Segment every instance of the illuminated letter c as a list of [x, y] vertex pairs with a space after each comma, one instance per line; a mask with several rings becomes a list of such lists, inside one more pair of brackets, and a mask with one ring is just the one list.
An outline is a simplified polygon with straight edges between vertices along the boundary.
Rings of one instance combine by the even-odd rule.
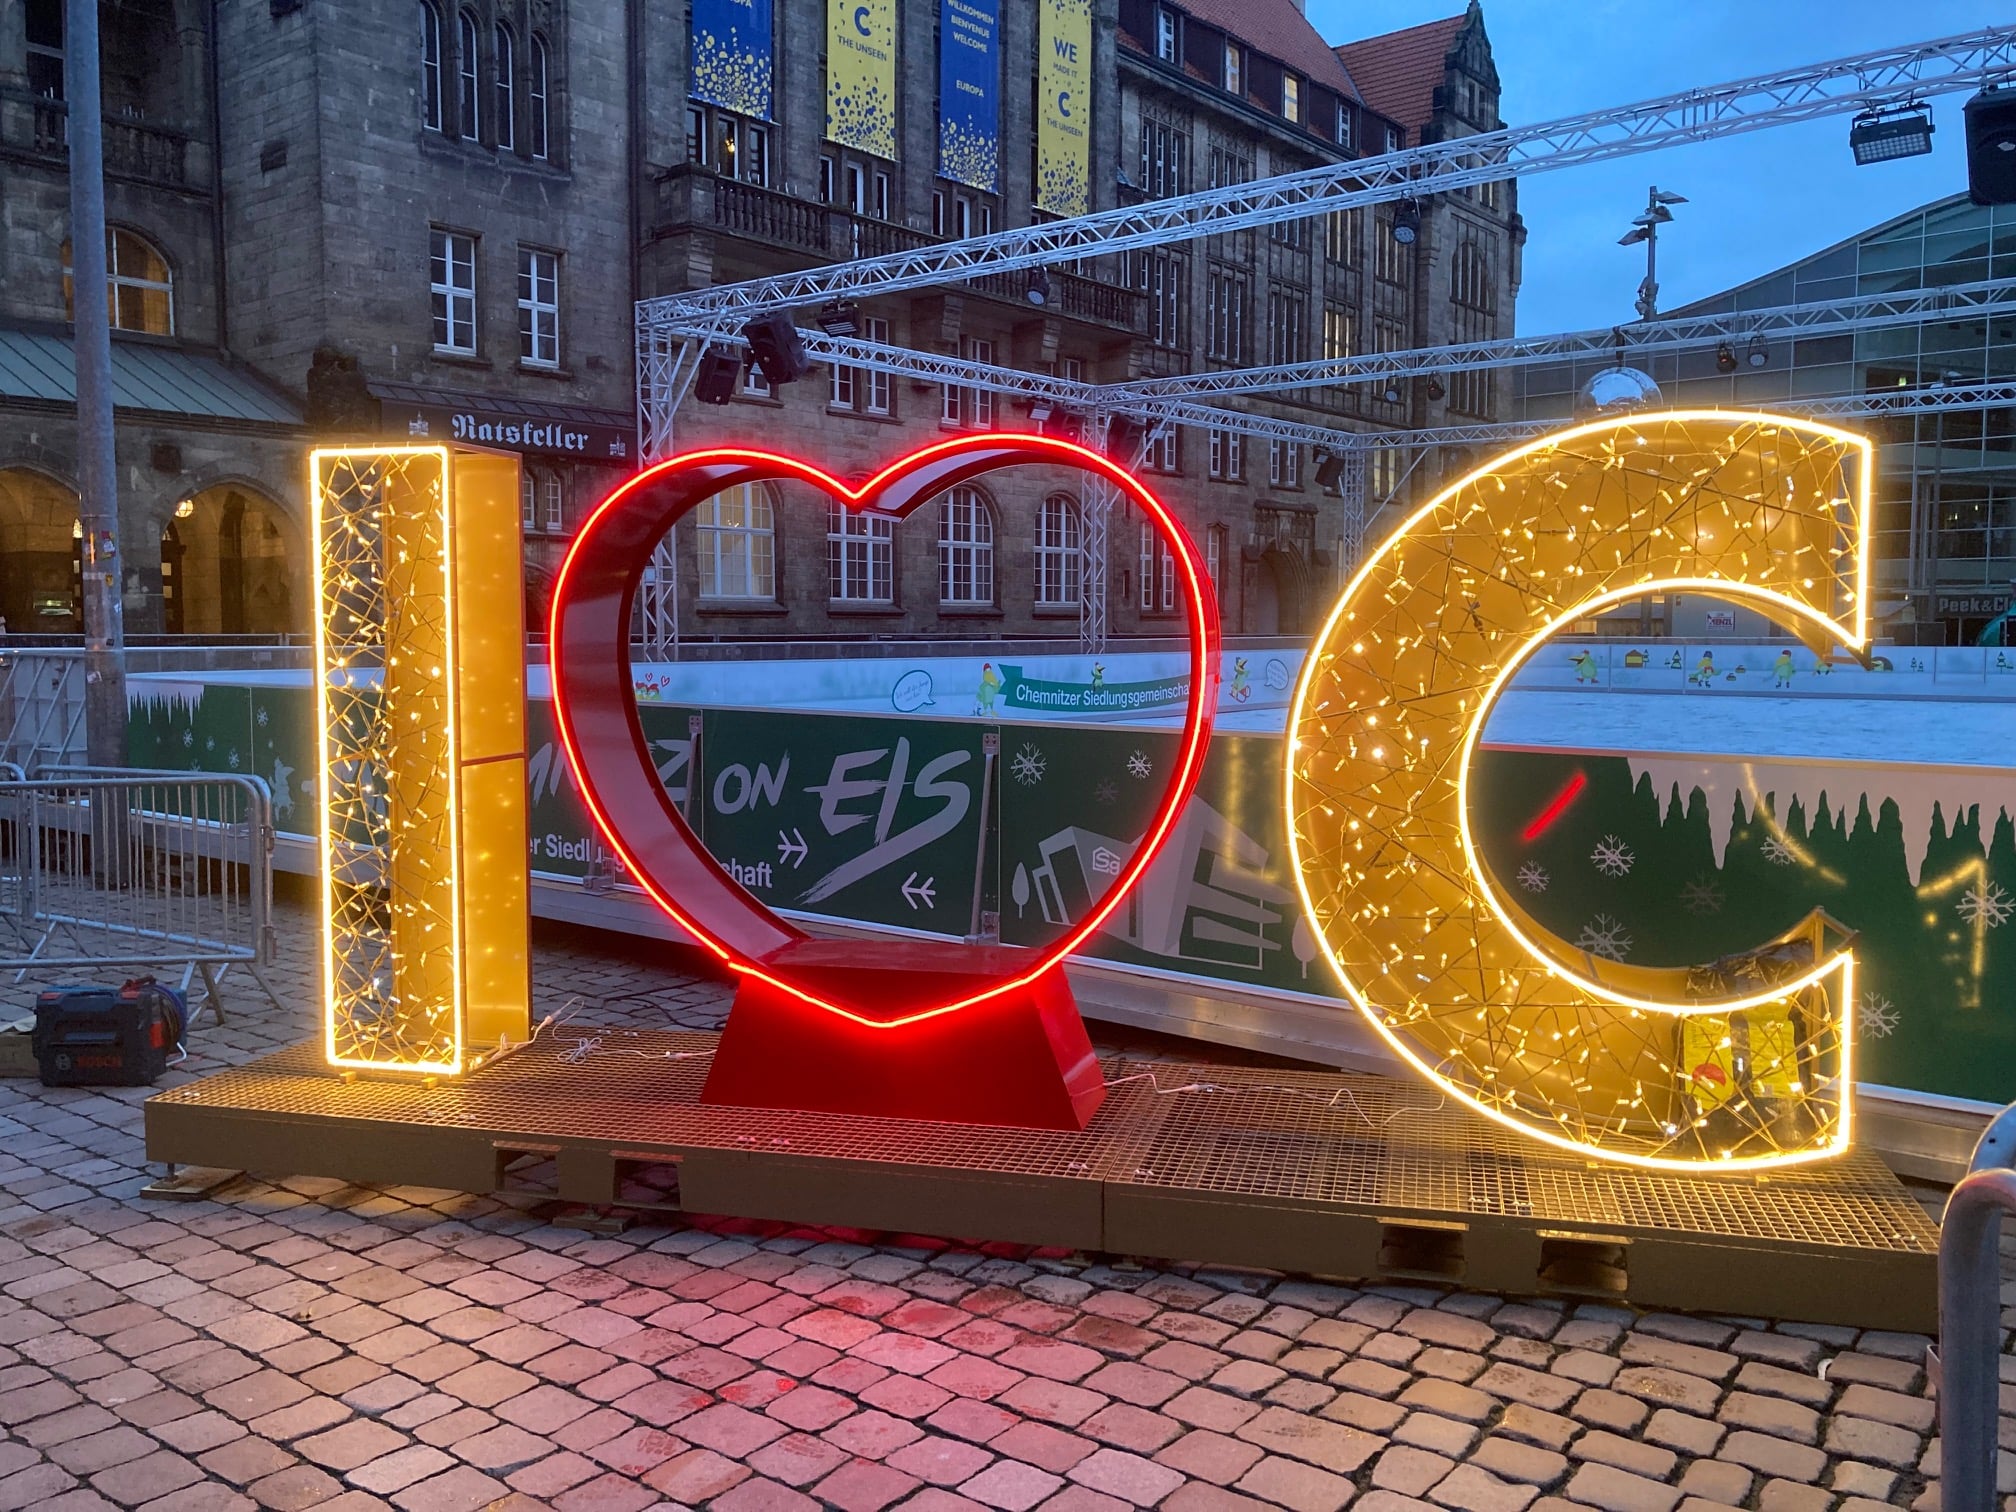
[[1531, 920], [1498, 886], [1473, 842], [1467, 806], [1472, 760], [1494, 701], [1546, 638], [1621, 601], [1662, 593], [1714, 594], [1746, 601], [1816, 645], [1867, 643], [1867, 539], [1859, 513], [1872, 497], [1873, 447], [1862, 437], [1804, 420], [1727, 413], [1663, 411], [1577, 427], [1517, 449], [1456, 483], [1406, 521], [1352, 579], [1306, 660], [1289, 719], [1286, 779], [1290, 845], [1307, 915], [1347, 993], [1399, 1055], [1476, 1110], [1535, 1137], [1586, 1154], [1657, 1168], [1754, 1167], [1821, 1158], [1847, 1148], [1854, 962], [1824, 914], [1714, 971], [1627, 966], [1572, 949]]

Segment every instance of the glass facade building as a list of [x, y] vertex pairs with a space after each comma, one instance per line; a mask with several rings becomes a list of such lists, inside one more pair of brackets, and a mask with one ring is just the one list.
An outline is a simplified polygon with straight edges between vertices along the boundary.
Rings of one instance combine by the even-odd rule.
[[[2016, 576], [2016, 407], [1844, 421], [1881, 441], [1875, 529], [1875, 608], [1880, 633], [1901, 642], [1972, 644], [1992, 619], [2009, 609]], [[2004, 314], [1800, 340], [1758, 339], [1673, 355], [1624, 359], [1652, 374], [1670, 406], [1769, 405], [1787, 400], [1894, 388], [2016, 380], [2016, 311]], [[1711, 314], [2016, 277], [2016, 206], [1978, 207], [1962, 195], [1931, 204], [1743, 285], [1670, 314]], [[1513, 375], [1516, 412], [1533, 419], [1568, 419], [1578, 389], [1604, 361], [1520, 368]]]

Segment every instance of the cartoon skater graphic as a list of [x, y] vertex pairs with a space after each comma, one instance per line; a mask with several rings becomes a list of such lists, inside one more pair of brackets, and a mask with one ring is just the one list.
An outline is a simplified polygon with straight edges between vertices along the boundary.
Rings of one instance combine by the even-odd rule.
[[1244, 657], [1236, 657], [1228, 696], [1235, 701], [1244, 702], [1250, 697], [1250, 688], [1249, 669]]
[[1714, 664], [1712, 650], [1704, 650], [1695, 670], [1688, 680], [1702, 686], [1711, 686], [1716, 678], [1717, 670]]
[[976, 696], [975, 715], [992, 716], [995, 712], [995, 700], [1002, 681], [993, 668], [991, 662], [983, 663], [983, 670]]
[[1571, 658], [1571, 664], [1576, 668], [1576, 680], [1578, 684], [1588, 683], [1593, 684], [1600, 680], [1600, 671], [1592, 652], [1585, 648], [1579, 655]]
[[1773, 667], [1773, 688], [1791, 688], [1794, 677], [1794, 664], [1790, 650], [1780, 650]]

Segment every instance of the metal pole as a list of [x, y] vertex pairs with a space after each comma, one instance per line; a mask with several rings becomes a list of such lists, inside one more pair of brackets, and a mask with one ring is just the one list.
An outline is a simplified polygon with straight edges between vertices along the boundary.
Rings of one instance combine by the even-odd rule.
[[1976, 1170], [1953, 1189], [1942, 1222], [1939, 1262], [1940, 1320], [1938, 1407], [1941, 1437], [1940, 1505], [1948, 1512], [1994, 1512], [1998, 1445], [2000, 1313], [1999, 1238], [2004, 1213], [2016, 1212], [2016, 1170]]
[[122, 598], [118, 552], [119, 521], [112, 393], [103, 168], [103, 113], [100, 90], [98, 0], [67, 0], [65, 19], [65, 83], [70, 161], [74, 334], [77, 410], [77, 459], [86, 673], [85, 704], [87, 749], [93, 766], [125, 765], [126, 704]]

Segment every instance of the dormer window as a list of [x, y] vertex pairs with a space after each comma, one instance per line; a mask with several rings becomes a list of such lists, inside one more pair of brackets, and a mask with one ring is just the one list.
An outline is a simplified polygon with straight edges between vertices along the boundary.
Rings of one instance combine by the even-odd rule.
[[1343, 101], [1339, 99], [1335, 119], [1335, 140], [1340, 147], [1347, 149], [1352, 147], [1352, 135], [1350, 111]]
[[1284, 72], [1282, 83], [1281, 114], [1288, 121], [1299, 122], [1301, 118], [1301, 81], [1297, 76]]
[[1155, 16], [1155, 49], [1157, 58], [1166, 62], [1175, 63], [1178, 57], [1178, 24], [1175, 12], [1165, 7], [1158, 7]]
[[1224, 88], [1235, 97], [1243, 97], [1244, 85], [1243, 54], [1238, 45], [1228, 42], [1225, 51], [1224, 74]]

